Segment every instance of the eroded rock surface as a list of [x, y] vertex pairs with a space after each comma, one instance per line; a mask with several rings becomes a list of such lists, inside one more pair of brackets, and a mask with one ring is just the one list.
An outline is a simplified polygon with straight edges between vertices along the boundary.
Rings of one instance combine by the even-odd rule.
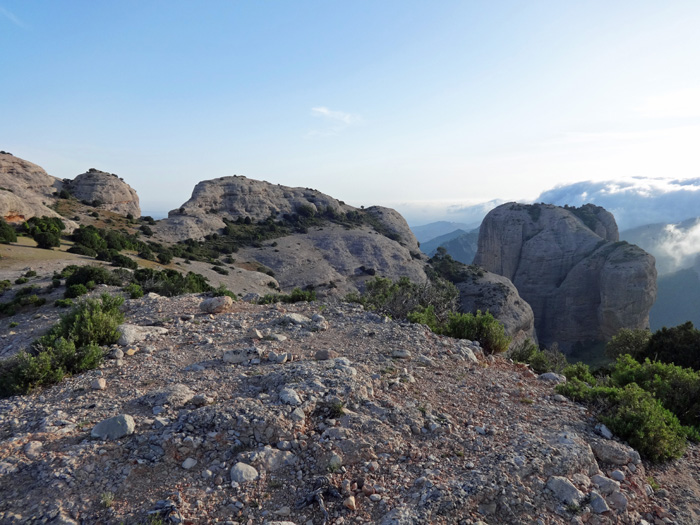
[[131, 214], [135, 217], [140, 217], [141, 214], [138, 195], [134, 189], [116, 175], [93, 169], [77, 176], [66, 185], [66, 189], [77, 199], [92, 202], [99, 201], [99, 207], [123, 215]]
[[653, 257], [636, 246], [619, 241], [613, 216], [602, 208], [591, 205], [576, 209], [543, 204], [527, 205], [508, 203], [493, 210], [486, 216], [480, 230], [478, 251], [475, 263], [512, 281], [520, 294], [531, 306], [535, 316], [535, 325], [539, 341], [548, 346], [556, 341], [565, 352], [578, 343], [609, 340], [620, 328], [644, 328], [648, 326], [650, 309], [656, 299], [656, 273]]
[[39, 166], [30, 162], [6, 153], [0, 153], [0, 215], [6, 222], [18, 224], [34, 216], [41, 216], [60, 217], [57, 213], [49, 207], [55, 198], [53, 194], [62, 188], [62, 181], [47, 174], [45, 170]]

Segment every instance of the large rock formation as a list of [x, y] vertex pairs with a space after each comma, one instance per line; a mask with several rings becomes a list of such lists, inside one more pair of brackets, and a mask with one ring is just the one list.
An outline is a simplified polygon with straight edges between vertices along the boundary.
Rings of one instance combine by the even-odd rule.
[[[228, 221], [245, 220], [255, 224], [271, 217], [276, 221], [287, 221], [293, 215], [305, 217], [323, 217], [321, 221], [301, 232], [297, 228], [289, 235], [241, 249], [235, 254], [238, 262], [250, 262], [252, 270], [261, 265], [272, 270], [282, 289], [287, 291], [297, 287], [314, 286], [321, 294], [340, 295], [363, 288], [365, 281], [377, 275], [395, 279], [406, 276], [417, 282], [425, 282], [424, 257], [420, 254], [418, 243], [403, 217], [392, 209], [376, 206], [365, 209], [357, 209], [316, 190], [281, 186], [240, 176], [230, 176], [201, 182], [196, 185], [191, 198], [178, 209], [170, 212], [168, 218], [158, 222], [153, 228], [157, 239], [167, 242], [177, 242], [190, 238], [198, 240], [213, 234], [220, 234]], [[357, 219], [352, 227], [340, 224], [331, 219], [350, 214]]]
[[537, 334], [541, 343], [548, 345], [557, 342], [563, 350], [570, 350], [575, 344], [609, 340], [620, 328], [643, 328], [648, 326], [650, 309], [656, 297], [656, 271], [653, 257], [636, 246], [618, 241], [618, 232], [613, 216], [600, 207], [589, 205], [578, 208], [564, 208], [543, 204], [527, 205], [507, 203], [491, 211], [482, 223], [475, 263], [512, 281], [534, 311]]
[[34, 216], [46, 216], [55, 217], [59, 216], [55, 211], [48, 207], [55, 198], [53, 194], [61, 189], [63, 183], [58, 179], [49, 175], [39, 166], [5, 152], [0, 152], [0, 216], [9, 223], [21, 223]]
[[99, 203], [99, 207], [122, 215], [132, 214], [136, 218], [141, 214], [137, 192], [116, 175], [104, 172], [92, 168], [87, 172], [79, 175], [67, 184], [66, 188], [73, 196], [82, 201]]

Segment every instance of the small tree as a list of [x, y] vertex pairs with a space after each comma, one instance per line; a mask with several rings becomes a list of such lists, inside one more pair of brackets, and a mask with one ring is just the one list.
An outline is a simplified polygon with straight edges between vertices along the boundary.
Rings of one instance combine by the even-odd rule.
[[13, 227], [6, 222], [5, 220], [0, 218], [0, 243], [8, 244], [12, 242], [16, 242], [17, 238], [16, 233]]
[[46, 249], [51, 249], [54, 247], [60, 247], [60, 238], [58, 234], [52, 231], [42, 231], [34, 233], [33, 237], [39, 248]]

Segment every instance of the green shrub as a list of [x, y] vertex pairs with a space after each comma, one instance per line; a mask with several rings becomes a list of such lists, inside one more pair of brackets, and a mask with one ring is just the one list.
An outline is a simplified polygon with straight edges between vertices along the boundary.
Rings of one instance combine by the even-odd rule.
[[88, 247], [80, 244], [75, 244], [66, 251], [76, 254], [91, 257], [96, 257], [98, 252], [93, 249]]
[[569, 380], [577, 379], [578, 380], [593, 386], [597, 384], [596, 378], [592, 374], [588, 365], [578, 362], [579, 363], [570, 364], [563, 368], [562, 372], [565, 377]]
[[449, 312], [455, 310], [459, 293], [453, 284], [441, 278], [436, 278], [421, 284], [413, 283], [406, 277], [402, 277], [396, 282], [386, 278], [376, 277], [366, 283], [365, 291], [362, 295], [354, 294], [348, 295], [347, 300], [360, 303], [367, 309], [372, 310], [395, 319], [407, 319], [409, 313], [415, 312], [432, 305], [433, 309], [431, 315], [435, 316], [440, 324], [446, 322]]
[[124, 292], [128, 293], [131, 299], [137, 299], [143, 296], [144, 292], [141, 286], [135, 283], [131, 283], [126, 286], [123, 289]]
[[222, 275], [229, 275], [229, 271], [226, 269], [222, 267], [218, 266], [214, 266], [213, 265], [212, 270]]
[[17, 241], [17, 237], [15, 229], [4, 220], [5, 219], [0, 218], [0, 243], [7, 244]]
[[598, 411], [600, 420], [608, 426], [615, 434], [624, 439], [644, 456], [652, 461], [658, 462], [681, 457], [685, 450], [685, 442], [689, 429], [682, 427], [677, 417], [663, 406], [651, 393], [644, 390], [634, 383], [629, 384], [622, 388], [614, 386], [610, 387], [592, 386], [574, 377], [565, 383], [556, 387], [556, 391], [574, 400], [586, 403]]
[[[113, 284], [113, 277], [107, 269], [101, 266], [82, 266], [80, 267], [74, 267], [68, 276], [66, 276], [66, 286], [70, 286], [76, 284], [81, 284], [86, 285], [90, 282], [97, 284]], [[68, 269], [68, 266], [64, 271]]]
[[270, 304], [280, 302], [285, 303], [308, 302], [316, 300], [316, 292], [313, 290], [302, 290], [296, 287], [289, 295], [283, 294], [267, 294], [258, 300], [258, 304]]
[[53, 278], [52, 281], [52, 285], [50, 285], [54, 288], [57, 288], [61, 286], [61, 280], [58, 278]]
[[224, 284], [220, 284], [216, 289], [211, 292], [212, 296], [217, 297], [222, 296], [226, 296], [231, 297], [233, 301], [237, 301], [237, 297], [236, 294], [226, 288]]
[[619, 357], [611, 375], [612, 382], [617, 386], [622, 387], [634, 383], [646, 391], [650, 392], [661, 402], [664, 407], [674, 413], [685, 426], [700, 426], [700, 373], [692, 369], [659, 362], [652, 362], [647, 359], [644, 363], [640, 363], [628, 356]]
[[125, 255], [121, 254], [117, 254], [112, 257], [112, 265], [114, 266], [132, 269], [137, 269], [138, 265], [136, 261]]
[[160, 271], [148, 268], [140, 268], [134, 272], [133, 277], [134, 282], [141, 285], [145, 293], [152, 292], [169, 297], [189, 293], [196, 293], [209, 292], [213, 290], [212, 286], [208, 284], [206, 277], [189, 271], [185, 276], [178, 271], [171, 269], [167, 269]]
[[31, 278], [31, 277], [35, 277], [37, 276], [37, 272], [33, 270], [28, 270], [24, 275], [24, 277]]
[[97, 345], [89, 345], [77, 349], [73, 341], [60, 338], [54, 341], [53, 347], [40, 348], [32, 352], [24, 351], [12, 358], [0, 364], [0, 396], [5, 397], [12, 395], [27, 393], [37, 387], [51, 384], [61, 381], [65, 376], [82, 372], [99, 366], [103, 358], [103, 353]]
[[88, 299], [78, 304], [68, 313], [61, 317], [61, 321], [50, 330], [47, 334], [36, 341], [34, 345], [41, 345], [45, 347], [51, 347], [56, 339], [61, 338], [70, 339], [75, 343], [76, 347], [80, 347], [94, 344], [99, 345], [106, 345], [115, 343], [119, 337], [117, 328], [123, 321], [123, 315], [119, 309], [125, 299], [118, 296], [111, 296], [105, 293], [98, 299]]
[[695, 329], [691, 321], [672, 328], [663, 328], [657, 331], [650, 337], [647, 345], [638, 359], [648, 358], [652, 360], [675, 364], [679, 366], [700, 370], [700, 330]]
[[4, 293], [6, 291], [10, 288], [11, 288], [11, 282], [8, 280], [3, 280], [1, 281], [0, 282], [0, 294]]
[[685, 450], [686, 435], [677, 417], [662, 406], [660, 402], [650, 393], [645, 391], [635, 384], [630, 384], [621, 389], [617, 394], [609, 415], [605, 415], [600, 418], [610, 429], [614, 433], [626, 440], [630, 445], [652, 461], [657, 462], [679, 458], [684, 454]]
[[164, 265], [166, 265], [172, 262], [173, 256], [170, 252], [166, 251], [161, 251], [157, 253], [157, 258], [158, 262]]
[[605, 348], [605, 353], [614, 360], [620, 356], [628, 354], [635, 358], [639, 358], [643, 353], [648, 343], [651, 336], [651, 331], [644, 329], [621, 329], [607, 344]]
[[560, 352], [555, 344], [550, 348], [542, 350], [535, 344], [531, 340], [527, 339], [516, 348], [512, 350], [509, 356], [513, 361], [518, 362], [526, 363], [530, 365], [533, 371], [539, 374], [550, 372], [561, 373], [566, 367], [568, 363], [565, 356]]
[[59, 234], [51, 231], [39, 231], [34, 234], [33, 238], [39, 248], [44, 249], [51, 249], [54, 247], [60, 247], [60, 238]]
[[25, 393], [39, 386], [58, 382], [66, 375], [79, 373], [99, 366], [103, 358], [103, 353], [99, 346], [114, 343], [118, 338], [117, 326], [123, 321], [123, 314], [118, 310], [123, 302], [122, 298], [103, 294], [99, 300], [89, 299], [76, 306], [67, 314], [46, 334], [33, 343], [31, 351], [24, 351], [10, 359], [0, 362], [0, 396], [6, 396]]
[[72, 307], [74, 303], [73, 303], [72, 299], [57, 299], [53, 304], [57, 307], [65, 308]]
[[35, 293], [32, 295], [28, 295], [22, 296], [16, 299], [16, 303], [20, 306], [26, 306], [39, 307], [46, 303], [46, 299], [38, 297]]
[[28, 278], [24, 277], [20, 277], [14, 281], [16, 285], [17, 284], [24, 284], [28, 282]]
[[85, 285], [81, 284], [72, 284], [74, 285], [67, 286], [64, 295], [65, 298], [76, 298], [81, 296], [87, 294], [89, 290]]
[[489, 312], [483, 313], [479, 310], [474, 314], [469, 313], [463, 314], [453, 312], [449, 314], [445, 330], [445, 335], [462, 339], [466, 339], [479, 341], [485, 353], [490, 354], [501, 353], [506, 351], [510, 342], [510, 338], [506, 336], [503, 324], [494, 318]]

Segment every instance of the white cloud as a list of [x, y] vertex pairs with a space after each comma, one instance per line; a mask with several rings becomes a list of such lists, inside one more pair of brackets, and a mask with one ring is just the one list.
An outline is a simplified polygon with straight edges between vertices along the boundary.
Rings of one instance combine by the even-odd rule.
[[322, 129], [317, 129], [307, 133], [307, 137], [328, 136], [336, 135], [350, 126], [360, 123], [363, 119], [358, 115], [342, 111], [332, 110], [324, 106], [320, 106], [311, 108], [311, 115], [318, 118], [322, 119], [329, 125]]
[[312, 108], [311, 112], [313, 116], [322, 117], [349, 125], [360, 121], [362, 119], [357, 115], [340, 111], [335, 111], [323, 106], [322, 106]]
[[15, 25], [21, 28], [26, 28], [25, 24], [11, 12], [0, 6], [0, 15], [2, 15]]

